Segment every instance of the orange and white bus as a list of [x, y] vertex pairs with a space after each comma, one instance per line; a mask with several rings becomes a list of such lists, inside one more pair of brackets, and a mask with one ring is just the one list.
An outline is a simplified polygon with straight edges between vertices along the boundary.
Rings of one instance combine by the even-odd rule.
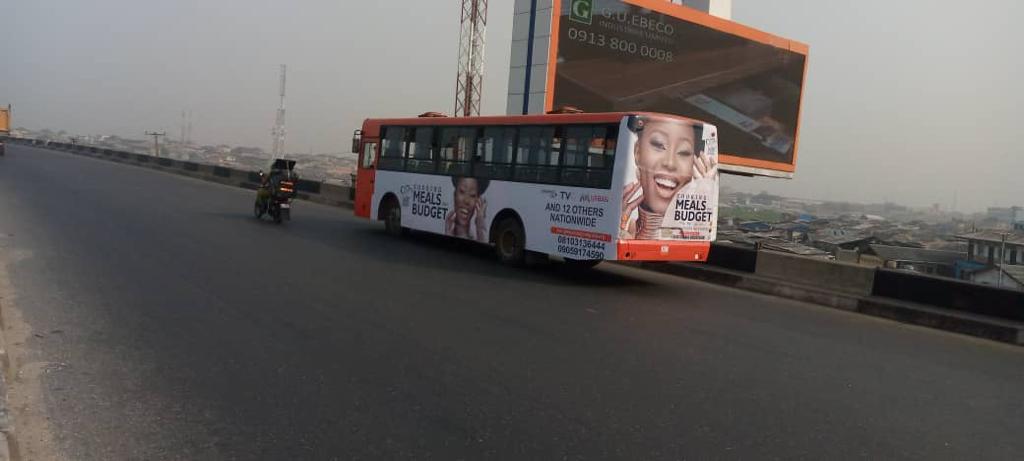
[[718, 196], [718, 143], [716, 126], [673, 115], [637, 112], [613, 113], [565, 113], [517, 116], [449, 117], [430, 112], [415, 118], [365, 120], [353, 139], [353, 151], [359, 153], [354, 208], [356, 216], [384, 221], [387, 231], [398, 235], [409, 229], [469, 239], [494, 247], [501, 261], [520, 263], [529, 252], [558, 256], [571, 263], [590, 266], [604, 260], [651, 261], [705, 261], [716, 232]]

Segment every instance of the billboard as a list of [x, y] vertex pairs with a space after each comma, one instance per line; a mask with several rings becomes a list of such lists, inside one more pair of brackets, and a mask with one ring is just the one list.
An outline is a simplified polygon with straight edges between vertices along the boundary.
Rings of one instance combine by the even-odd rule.
[[[718, 125], [722, 170], [740, 173], [791, 177], [796, 166], [801, 103], [808, 51], [806, 45], [775, 36], [685, 7], [658, 0], [553, 0], [550, 9], [531, 10], [533, 29], [526, 34], [528, 40], [526, 76], [534, 82], [520, 105], [534, 113], [541, 106], [532, 100], [543, 98], [543, 110], [570, 105], [589, 112], [644, 110], [685, 116]], [[537, 71], [544, 72], [543, 94], [537, 94]], [[510, 114], [514, 98], [516, 72], [510, 79]], [[536, 30], [548, 23], [535, 16], [551, 14], [549, 30]], [[513, 61], [517, 49], [513, 42]]]

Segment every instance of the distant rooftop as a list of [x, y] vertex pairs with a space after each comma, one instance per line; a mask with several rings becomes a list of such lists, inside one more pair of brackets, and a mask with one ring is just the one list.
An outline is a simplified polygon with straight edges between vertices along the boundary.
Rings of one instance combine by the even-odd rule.
[[825, 232], [812, 236], [812, 241], [835, 245], [841, 245], [870, 240], [874, 238], [873, 236], [856, 233], [848, 233], [836, 235], [836, 234]]
[[928, 245], [929, 249], [961, 252], [966, 253], [968, 249], [968, 242], [964, 241], [957, 241], [953, 242], [947, 242], [933, 243]]
[[1024, 265], [1005, 265], [1001, 267], [1005, 273], [1014, 279], [1019, 283], [1024, 284]]
[[870, 246], [877, 256], [886, 261], [899, 261], [929, 263], [937, 263], [952, 266], [959, 260], [966, 259], [968, 255], [966, 251], [962, 252], [893, 246], [888, 245], [872, 244]]
[[777, 241], [766, 241], [762, 242], [762, 249], [795, 254], [803, 256], [828, 258], [830, 255], [826, 252], [819, 249], [797, 243]]
[[[1003, 265], [1001, 269], [1006, 276], [1014, 280], [1023, 285], [1024, 285], [1024, 265]], [[1000, 266], [982, 266], [976, 268], [970, 269], [969, 272], [974, 273], [978, 273], [994, 271], [1000, 271]]]
[[1002, 241], [1003, 235], [1006, 235], [1006, 243], [1024, 245], [1024, 231], [1001, 231], [986, 230], [965, 234], [957, 235], [957, 238], [968, 240], [976, 240], [997, 243], [1001, 243]]

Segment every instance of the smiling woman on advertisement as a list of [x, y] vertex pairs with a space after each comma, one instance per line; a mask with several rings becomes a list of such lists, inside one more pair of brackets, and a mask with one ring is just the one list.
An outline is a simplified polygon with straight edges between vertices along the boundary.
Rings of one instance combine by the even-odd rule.
[[453, 209], [448, 214], [445, 221], [445, 234], [486, 243], [488, 235], [486, 224], [486, 201], [482, 196], [488, 185], [488, 180], [469, 177], [451, 177], [454, 188], [453, 195]]
[[705, 155], [702, 124], [676, 119], [638, 116], [630, 120], [629, 127], [638, 137], [633, 151], [637, 180], [624, 186], [622, 208], [623, 212], [620, 224], [620, 237], [626, 239], [652, 240], [666, 237], [662, 231], [666, 214], [684, 187], [691, 186], [687, 190], [699, 188], [704, 179], [714, 180], [717, 176], [717, 160], [711, 155]]

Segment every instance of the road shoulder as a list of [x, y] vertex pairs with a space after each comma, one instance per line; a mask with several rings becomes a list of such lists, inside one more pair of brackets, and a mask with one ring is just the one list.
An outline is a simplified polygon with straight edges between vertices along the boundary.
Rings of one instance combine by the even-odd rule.
[[16, 292], [9, 276], [8, 267], [27, 256], [15, 250], [0, 240], [0, 362], [3, 368], [0, 381], [0, 460], [62, 460], [54, 443], [54, 433], [49, 421], [42, 394], [41, 376], [45, 372], [46, 364], [32, 360], [27, 341], [32, 332], [18, 309]]

